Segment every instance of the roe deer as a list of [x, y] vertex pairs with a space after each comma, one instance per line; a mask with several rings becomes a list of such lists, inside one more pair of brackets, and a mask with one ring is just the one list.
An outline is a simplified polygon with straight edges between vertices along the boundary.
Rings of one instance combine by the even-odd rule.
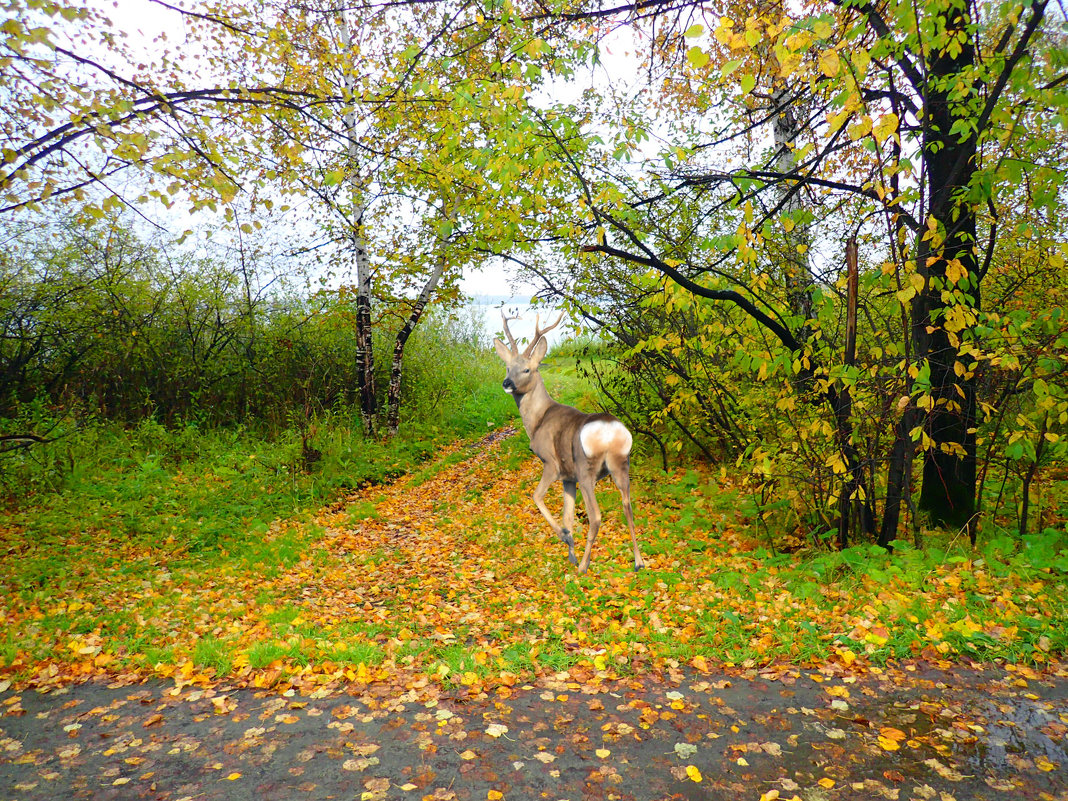
[[[634, 567], [636, 571], [644, 566], [636, 535], [630, 498], [629, 459], [633, 437], [621, 421], [606, 413], [589, 414], [555, 401], [549, 395], [537, 368], [549, 349], [545, 334], [560, 324], [563, 314], [548, 328], [540, 329], [540, 317], [536, 320], [535, 334], [527, 347], [521, 354], [502, 313], [508, 345], [497, 338], [494, 342], [496, 352], [508, 367], [503, 389], [515, 398], [533, 453], [543, 462], [543, 474], [533, 496], [536, 505], [560, 540], [568, 546], [568, 559], [584, 574], [589, 567], [592, 548], [601, 522], [601, 514], [595, 496], [595, 483], [609, 474], [620, 491], [633, 546]], [[589, 520], [584, 556], [580, 562], [576, 561], [573, 535], [575, 516], [576, 488], [581, 489]], [[564, 493], [563, 525], [558, 524], [543, 501], [549, 488], [557, 480], [562, 481]]]

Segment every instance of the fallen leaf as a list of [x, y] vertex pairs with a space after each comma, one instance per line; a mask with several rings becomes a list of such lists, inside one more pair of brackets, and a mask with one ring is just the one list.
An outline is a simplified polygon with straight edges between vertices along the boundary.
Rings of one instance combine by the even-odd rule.
[[692, 765], [688, 765], [686, 768], [686, 774], [691, 781], [699, 783], [703, 780], [703, 778], [698, 768]]
[[674, 746], [674, 751], [677, 757], [681, 759], [689, 759], [696, 755], [698, 749], [696, 745], [685, 743], [676, 743]]
[[1040, 755], [1034, 760], [1037, 767], [1044, 772], [1050, 772], [1056, 770], [1059, 766], [1049, 760], [1044, 756]]

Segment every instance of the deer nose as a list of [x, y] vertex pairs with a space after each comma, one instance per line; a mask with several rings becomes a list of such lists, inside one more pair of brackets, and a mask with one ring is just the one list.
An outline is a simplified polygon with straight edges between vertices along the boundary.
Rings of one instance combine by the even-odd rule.
[[502, 384], [504, 391], [510, 393], [514, 393], [515, 387], [514, 382], [510, 378], [506, 378]]

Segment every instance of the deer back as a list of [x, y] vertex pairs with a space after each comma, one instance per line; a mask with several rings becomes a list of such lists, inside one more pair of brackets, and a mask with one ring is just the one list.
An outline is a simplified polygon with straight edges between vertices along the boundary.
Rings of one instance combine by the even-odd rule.
[[554, 402], [542, 417], [534, 431], [529, 432], [531, 448], [542, 461], [557, 463], [561, 480], [568, 481], [577, 481], [581, 471], [586, 469], [592, 459], [601, 474], [603, 465], [603, 453], [599, 453], [593, 447], [594, 453], [587, 453], [582, 442], [582, 430], [590, 423], [607, 423], [618, 422], [614, 416], [606, 413], [585, 413], [575, 408]]

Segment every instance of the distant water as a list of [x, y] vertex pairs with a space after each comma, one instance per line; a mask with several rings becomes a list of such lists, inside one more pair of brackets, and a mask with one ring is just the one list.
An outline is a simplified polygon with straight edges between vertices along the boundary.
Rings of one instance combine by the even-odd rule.
[[[521, 348], [525, 347], [524, 340], [529, 340], [535, 330], [536, 315], [540, 315], [543, 327], [551, 324], [559, 314], [559, 310], [546, 305], [535, 307], [529, 306], [529, 297], [483, 296], [474, 296], [468, 307], [484, 321], [485, 330], [490, 341], [497, 336], [508, 342], [503, 335], [502, 308], [508, 318], [519, 317], [520, 319], [510, 320], [509, 329]], [[561, 325], [548, 333], [547, 337], [551, 346], [573, 335], [566, 316]]]

